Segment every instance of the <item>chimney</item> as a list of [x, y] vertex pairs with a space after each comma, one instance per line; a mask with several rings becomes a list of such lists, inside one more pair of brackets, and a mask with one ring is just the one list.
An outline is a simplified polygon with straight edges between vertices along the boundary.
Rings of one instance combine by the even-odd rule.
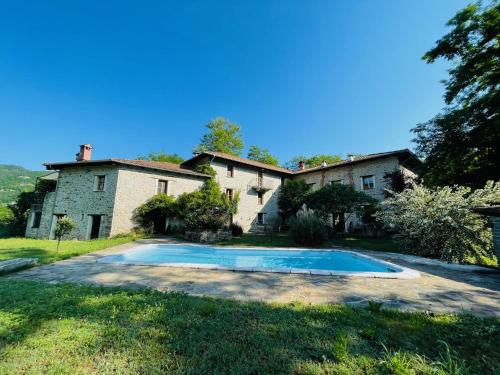
[[354, 161], [355, 157], [353, 154], [348, 154], [348, 160], [350, 161]]
[[76, 154], [76, 161], [87, 161], [91, 160], [91, 154], [92, 146], [89, 144], [84, 144], [80, 145], [80, 152]]
[[300, 160], [302, 161], [299, 161], [298, 165], [298, 169], [300, 170], [304, 170], [305, 169], [305, 165], [304, 161]]
[[323, 168], [327, 166], [327, 162], [325, 161], [324, 160], [321, 164], [321, 165]]

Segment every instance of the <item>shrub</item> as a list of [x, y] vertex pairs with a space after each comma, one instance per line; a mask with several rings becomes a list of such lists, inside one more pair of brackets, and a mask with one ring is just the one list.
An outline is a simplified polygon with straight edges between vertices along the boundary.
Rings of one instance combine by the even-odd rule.
[[375, 215], [388, 228], [395, 233], [394, 237], [405, 251], [420, 255], [451, 261], [463, 262], [470, 256], [480, 262], [482, 256], [492, 257], [493, 252], [492, 235], [485, 218], [471, 211], [474, 207], [494, 204], [500, 202], [500, 182], [494, 183], [489, 181], [484, 188], [473, 191], [466, 187], [444, 187], [431, 190], [423, 186], [415, 184], [412, 189], [407, 189], [382, 203], [383, 210]]
[[164, 233], [166, 229], [166, 219], [176, 217], [177, 211], [176, 203], [174, 198], [165, 194], [157, 194], [135, 210], [133, 219], [139, 226], [147, 231], [157, 233]]
[[233, 222], [230, 226], [230, 228], [232, 236], [242, 236], [243, 232], [243, 227], [242, 229], [241, 225], [234, 223]]
[[239, 197], [238, 193], [234, 194], [233, 200], [230, 200], [226, 194], [222, 193], [219, 184], [214, 180], [209, 178], [200, 189], [194, 192], [181, 194], [177, 201], [178, 217], [184, 220], [186, 229], [191, 230], [217, 230], [227, 226], [232, 215], [236, 214], [238, 205]]
[[328, 230], [325, 220], [304, 205], [297, 213], [295, 218], [291, 220], [290, 227], [290, 232], [293, 239], [296, 243], [301, 245], [318, 246], [322, 245], [327, 240], [328, 234]]

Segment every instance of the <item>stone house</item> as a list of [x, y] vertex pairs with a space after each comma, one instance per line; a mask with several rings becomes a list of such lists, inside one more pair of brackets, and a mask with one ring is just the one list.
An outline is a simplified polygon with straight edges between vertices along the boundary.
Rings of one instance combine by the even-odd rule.
[[[388, 182], [384, 178], [385, 174], [399, 170], [411, 177], [420, 161], [408, 150], [404, 150], [361, 156], [328, 165], [294, 171], [219, 152], [203, 152], [179, 165], [170, 163], [141, 160], [118, 159], [91, 160], [91, 146], [83, 144], [75, 162], [44, 163], [48, 170], [58, 171], [57, 181], [53, 190], [46, 193], [38, 204], [34, 205], [29, 216], [25, 236], [36, 238], [54, 238], [54, 229], [58, 218], [68, 215], [77, 225], [71, 236], [80, 239], [105, 238], [129, 232], [136, 226], [132, 220], [134, 210], [157, 193], [165, 193], [175, 197], [185, 192], [190, 192], [199, 188], [205, 180], [212, 177], [195, 170], [198, 165], [208, 163], [216, 172], [215, 178], [225, 193], [231, 197], [239, 191], [240, 199], [237, 213], [233, 218], [233, 222], [240, 224], [244, 231], [261, 231], [270, 228], [280, 216], [277, 202], [280, 186], [288, 179], [303, 179], [315, 190], [329, 183], [347, 183], [381, 200]], [[343, 225], [347, 228], [350, 222], [346, 221]]]

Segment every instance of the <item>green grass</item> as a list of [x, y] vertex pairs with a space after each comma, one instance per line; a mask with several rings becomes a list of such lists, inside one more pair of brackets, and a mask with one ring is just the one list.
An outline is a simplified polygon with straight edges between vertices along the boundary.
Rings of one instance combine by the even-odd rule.
[[132, 235], [125, 237], [119, 237], [107, 239], [102, 239], [87, 241], [61, 241], [59, 251], [56, 250], [57, 245], [57, 241], [31, 239], [23, 238], [16, 238], [0, 239], [0, 261], [15, 258], [38, 258], [41, 264], [51, 263], [57, 261], [99, 250], [113, 246], [129, 242], [135, 239]]
[[[344, 235], [330, 240], [322, 247], [343, 247], [392, 252], [399, 252], [398, 247], [393, 240], [386, 238], [371, 238], [353, 235]], [[219, 242], [220, 245], [245, 246], [257, 246], [280, 247], [300, 247], [294, 243], [291, 237], [287, 234], [244, 234], [239, 237], [234, 237], [226, 241]]]
[[86, 373], [141, 374], [169, 373], [216, 374], [360, 374], [364, 373], [431, 374], [466, 373], [489, 374], [500, 370], [500, 320], [491, 318], [485, 319], [464, 315], [429, 316], [422, 313], [406, 313], [387, 310], [373, 311], [338, 305], [321, 305], [246, 303], [219, 299], [192, 297], [182, 294], [140, 290], [109, 289], [65, 284], [52, 285], [32, 282], [0, 279], [0, 374], [75, 374]]

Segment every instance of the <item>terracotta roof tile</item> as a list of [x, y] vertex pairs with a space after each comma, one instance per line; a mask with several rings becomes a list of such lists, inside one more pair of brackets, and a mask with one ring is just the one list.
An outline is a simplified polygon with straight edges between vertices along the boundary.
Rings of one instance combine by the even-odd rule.
[[66, 167], [84, 166], [93, 165], [111, 164], [115, 163], [118, 164], [134, 166], [151, 169], [166, 171], [202, 177], [211, 177], [208, 175], [197, 172], [191, 169], [185, 168], [177, 164], [165, 162], [142, 160], [137, 160], [117, 158], [113, 158], [111, 159], [96, 160], [73, 162], [45, 163], [43, 164], [49, 169], [60, 169]]
[[417, 161], [418, 159], [411, 151], [407, 149], [402, 149], [404, 150], [399, 150], [387, 152], [370, 154], [357, 156], [352, 160], [344, 160], [330, 164], [326, 166], [320, 166], [309, 168], [302, 170], [298, 170], [291, 172], [294, 174], [302, 174], [312, 172], [319, 170], [334, 168], [365, 161], [381, 158], [392, 156], [397, 156], [406, 155], [410, 158], [412, 158]]
[[205, 151], [194, 157], [184, 162], [183, 164], [190, 165], [192, 160], [198, 159], [206, 155], [217, 157], [222, 159], [229, 160], [240, 163], [260, 168], [278, 172], [288, 174], [293, 173], [289, 169], [260, 162], [254, 160], [233, 155], [225, 153], [219, 152], [209, 151]]

